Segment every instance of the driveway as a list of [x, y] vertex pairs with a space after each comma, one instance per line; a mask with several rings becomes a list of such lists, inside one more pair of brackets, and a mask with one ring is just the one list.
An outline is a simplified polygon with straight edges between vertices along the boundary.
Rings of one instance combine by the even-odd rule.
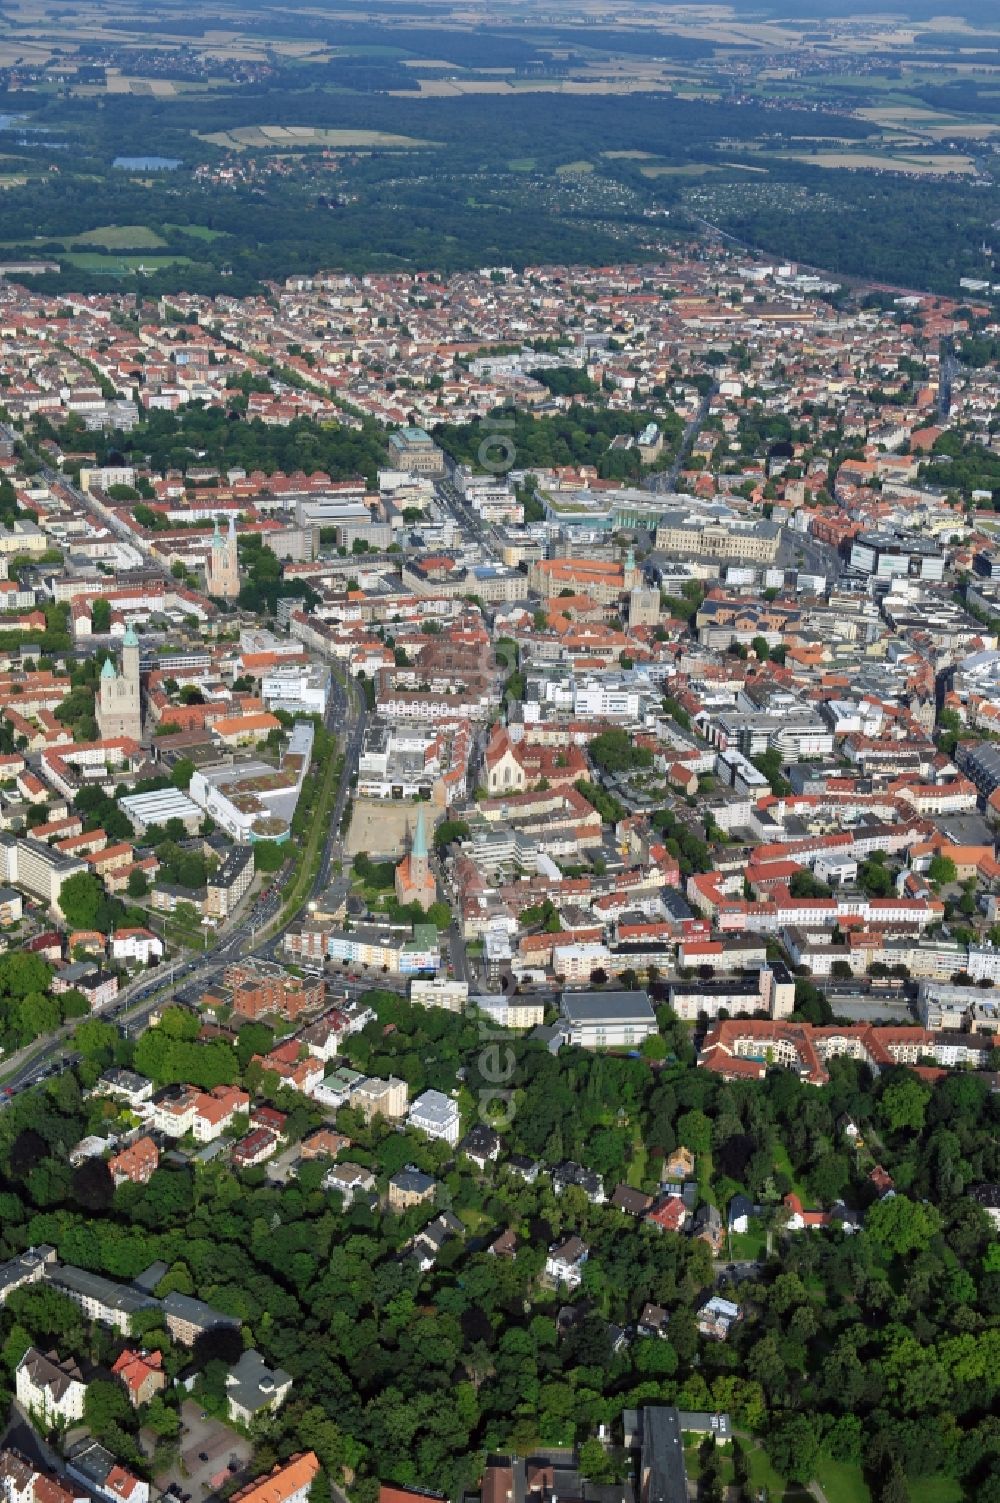
[[253, 1450], [250, 1442], [211, 1416], [205, 1417], [200, 1405], [193, 1400], [186, 1400], [181, 1410], [180, 1458], [169, 1471], [155, 1480], [163, 1492], [172, 1484], [184, 1494], [189, 1494], [193, 1503], [203, 1503], [206, 1498], [215, 1493], [228, 1478], [230, 1463], [239, 1471], [249, 1460]]

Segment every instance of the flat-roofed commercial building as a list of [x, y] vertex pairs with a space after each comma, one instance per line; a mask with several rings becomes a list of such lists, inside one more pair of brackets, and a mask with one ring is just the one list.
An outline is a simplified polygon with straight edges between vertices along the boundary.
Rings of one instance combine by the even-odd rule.
[[189, 835], [196, 835], [204, 816], [198, 806], [184, 793], [178, 789], [166, 788], [157, 791], [128, 795], [119, 800], [119, 804], [132, 823], [137, 833], [141, 835], [151, 826], [164, 826], [172, 819], [180, 819]]
[[566, 1043], [588, 1048], [636, 1047], [657, 1031], [656, 1017], [647, 992], [637, 991], [564, 992], [561, 1002], [562, 1019], [558, 1025]]

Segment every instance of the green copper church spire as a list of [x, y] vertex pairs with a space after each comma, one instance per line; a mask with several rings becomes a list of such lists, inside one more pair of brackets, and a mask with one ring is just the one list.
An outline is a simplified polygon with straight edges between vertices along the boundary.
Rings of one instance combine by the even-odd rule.
[[414, 835], [411, 853], [412, 858], [426, 861], [428, 854], [423, 808], [421, 807], [418, 813], [416, 828]]

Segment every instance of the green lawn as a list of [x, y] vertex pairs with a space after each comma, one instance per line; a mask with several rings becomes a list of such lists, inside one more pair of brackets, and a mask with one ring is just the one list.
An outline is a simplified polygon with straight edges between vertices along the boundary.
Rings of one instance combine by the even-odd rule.
[[746, 1234], [732, 1234], [729, 1238], [727, 1246], [727, 1256], [734, 1261], [754, 1261], [763, 1259], [766, 1253], [767, 1233], [759, 1220], [751, 1220], [750, 1229]]
[[632, 1156], [627, 1169], [626, 1183], [632, 1188], [641, 1190], [646, 1173], [648, 1160], [648, 1154], [643, 1141], [640, 1125], [635, 1123], [633, 1130]]
[[942, 1475], [907, 1481], [911, 1503], [961, 1503], [963, 1496], [963, 1490], [956, 1479]]
[[[833, 1460], [823, 1456], [818, 1465], [816, 1478], [823, 1490], [829, 1503], [871, 1503], [871, 1493], [863, 1477], [859, 1466]], [[962, 1503], [963, 1491], [956, 1479], [940, 1475], [922, 1479], [907, 1479], [907, 1487], [911, 1503]]]
[[700, 1202], [714, 1204], [712, 1189], [713, 1167], [711, 1153], [698, 1153], [696, 1161], [696, 1177], [698, 1185]]
[[175, 255], [160, 256], [156, 255], [145, 256], [137, 254], [102, 254], [98, 252], [67, 253], [62, 259], [77, 268], [118, 275], [137, 270], [140, 266], [148, 270], [156, 270], [174, 265], [192, 265], [191, 257]]
[[141, 250], [159, 247], [165, 244], [161, 236], [146, 226], [142, 225], [120, 225], [112, 224], [68, 237], [66, 243], [83, 243], [110, 250], [128, 249], [133, 250]]
[[186, 225], [170, 223], [165, 223], [163, 228], [207, 242], [225, 237], [226, 232], [212, 229], [202, 225]]
[[[772, 1503], [806, 1503], [812, 1498], [808, 1490], [799, 1484], [787, 1482], [772, 1466], [763, 1447], [743, 1435], [740, 1440], [748, 1454], [751, 1484], [754, 1489], [766, 1487]], [[829, 1503], [871, 1503], [871, 1495], [858, 1466], [835, 1461], [823, 1455], [820, 1460], [816, 1479], [822, 1488]], [[933, 1478], [923, 1483], [908, 1482], [912, 1503], [961, 1503], [961, 1489], [950, 1478]], [[697, 1482], [701, 1473], [699, 1446], [690, 1437], [684, 1451], [686, 1471], [689, 1481]], [[725, 1487], [733, 1483], [734, 1475], [731, 1448], [721, 1450], [721, 1479]]]
[[798, 1499], [803, 1503], [811, 1496], [807, 1491], [796, 1484], [789, 1484], [773, 1468], [763, 1448], [752, 1448], [749, 1454], [751, 1483], [756, 1488], [767, 1487], [769, 1496], [776, 1503], [798, 1503]]
[[804, 1207], [808, 1207], [810, 1203], [803, 1185], [795, 1177], [785, 1144], [779, 1142], [775, 1148], [774, 1157], [774, 1169], [776, 1174], [784, 1174], [792, 1183], [792, 1188], [802, 1201]]
[[870, 1492], [857, 1465], [836, 1461], [824, 1456], [820, 1460], [817, 1470], [817, 1480], [823, 1489], [829, 1503], [870, 1503]]
[[[685, 1468], [689, 1481], [696, 1482], [701, 1477], [702, 1469], [700, 1455], [700, 1441], [690, 1438], [684, 1449]], [[721, 1464], [721, 1479], [724, 1486], [728, 1487], [734, 1483], [734, 1471], [731, 1447], [722, 1447], [718, 1452]]]
[[352, 880], [352, 892], [360, 896], [371, 911], [376, 912], [382, 908], [384, 902], [395, 897], [394, 887], [378, 887], [370, 885], [362, 879]]

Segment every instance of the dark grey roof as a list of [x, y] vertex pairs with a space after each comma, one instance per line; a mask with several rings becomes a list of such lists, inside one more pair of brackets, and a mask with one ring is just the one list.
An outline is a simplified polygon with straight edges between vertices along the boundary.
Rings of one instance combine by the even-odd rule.
[[475, 1123], [469, 1130], [458, 1145], [461, 1151], [468, 1153], [485, 1154], [489, 1155], [495, 1153], [500, 1147], [500, 1136], [485, 1123]]
[[646, 991], [597, 991], [593, 992], [564, 992], [561, 1001], [562, 1014], [570, 1021], [582, 1023], [597, 1022], [603, 1019], [622, 1021], [637, 1019], [647, 1022], [654, 1022], [654, 1013]]
[[154, 1292], [156, 1287], [169, 1271], [169, 1266], [165, 1261], [159, 1260], [153, 1263], [134, 1279], [133, 1283], [139, 1289], [150, 1293]]
[[731, 1227], [736, 1220], [743, 1216], [750, 1217], [754, 1215], [755, 1209], [753, 1202], [746, 1196], [738, 1193], [731, 1198], [728, 1208], [728, 1223]]
[[750, 999], [760, 997], [760, 984], [756, 978], [735, 978], [725, 980], [699, 980], [671, 982], [669, 988], [671, 1002], [675, 997], [696, 998], [703, 997], [707, 999], [731, 996]]
[[140, 1091], [152, 1084], [148, 1078], [132, 1070], [116, 1067], [111, 1067], [104, 1072], [98, 1082], [98, 1089], [102, 1086], [132, 1093]]
[[434, 1178], [414, 1168], [407, 1168], [396, 1173], [390, 1180], [390, 1184], [399, 1189], [412, 1193], [424, 1194], [435, 1185]]
[[161, 1303], [166, 1316], [181, 1320], [205, 1330], [220, 1326], [238, 1327], [240, 1323], [239, 1319], [219, 1311], [201, 1300], [175, 1292], [170, 1292]]
[[291, 1375], [281, 1368], [269, 1369], [256, 1349], [250, 1349], [243, 1352], [239, 1360], [227, 1373], [227, 1398], [234, 1401], [251, 1415], [273, 1403], [277, 1392], [292, 1382]]
[[659, 901], [666, 910], [669, 916], [676, 919], [688, 918], [693, 916], [693, 911], [689, 903], [679, 890], [668, 887], [664, 887], [658, 894]]
[[731, 1423], [729, 1414], [725, 1412], [679, 1411], [678, 1416], [679, 1424], [682, 1432], [714, 1435], [717, 1439], [728, 1440], [731, 1435]]
[[648, 1406], [641, 1411], [642, 1435], [640, 1462], [641, 1495], [645, 1503], [687, 1503], [687, 1484], [679, 1412], [672, 1406]]
[[598, 1195], [603, 1193], [603, 1179], [596, 1171], [590, 1170], [579, 1164], [571, 1161], [565, 1161], [551, 1169], [551, 1180], [556, 1193], [561, 1193], [562, 1189], [572, 1185], [584, 1190], [588, 1195]]
[[109, 1474], [119, 1464], [111, 1452], [92, 1438], [84, 1438], [72, 1447], [67, 1454], [68, 1469], [71, 1475], [77, 1475], [80, 1479], [99, 1490], [103, 1489]]
[[45, 1276], [48, 1281], [71, 1296], [94, 1300], [111, 1310], [130, 1316], [140, 1310], [157, 1306], [158, 1301], [146, 1293], [130, 1285], [118, 1283], [95, 1273], [68, 1265], [57, 1265], [51, 1264], [46, 1267]]
[[248, 845], [237, 845], [231, 848], [217, 871], [208, 877], [206, 885], [210, 888], [227, 888], [233, 884], [253, 856], [252, 847]]
[[46, 1243], [26, 1250], [22, 1253], [0, 1266], [0, 1305], [2, 1305], [8, 1294], [25, 1282], [33, 1281], [40, 1277], [46, 1261], [54, 1256], [54, 1249]]

